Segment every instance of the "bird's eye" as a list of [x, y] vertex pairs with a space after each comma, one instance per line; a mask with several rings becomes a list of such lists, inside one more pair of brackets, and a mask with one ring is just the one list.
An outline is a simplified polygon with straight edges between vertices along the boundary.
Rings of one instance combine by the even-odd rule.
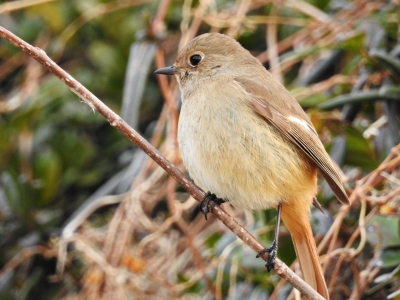
[[197, 66], [200, 62], [202, 59], [201, 55], [197, 54], [193, 55], [192, 55], [189, 60], [191, 65], [193, 66]]

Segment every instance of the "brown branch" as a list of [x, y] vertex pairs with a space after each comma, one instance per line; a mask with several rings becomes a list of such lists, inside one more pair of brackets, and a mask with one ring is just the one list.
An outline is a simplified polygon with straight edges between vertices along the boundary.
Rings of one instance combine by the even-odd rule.
[[171, 0], [162, 0], [159, 5], [158, 8], [156, 15], [153, 21], [150, 29], [151, 33], [152, 36], [156, 36], [162, 33], [164, 20]]
[[[27, 43], [4, 28], [0, 26], [0, 36], [14, 45], [35, 59], [67, 85], [70, 89], [90, 106], [93, 110], [97, 110], [107, 121], [141, 149], [158, 164], [172, 177], [179, 183], [198, 201], [202, 201], [205, 195], [203, 191], [191, 181], [185, 178], [181, 171], [178, 169], [169, 161], [153, 146], [149, 143], [114, 112], [109, 108], [81, 84], [77, 81], [48, 57], [44, 51]], [[252, 249], [256, 252], [260, 252], [264, 247], [258, 240], [220, 207], [216, 206], [212, 213], [239, 238]], [[288, 281], [308, 299], [324, 299], [317, 292], [297, 275], [285, 264], [280, 260], [276, 258], [274, 268], [277, 274]], [[265, 254], [261, 256], [265, 261], [269, 255]]]
[[55, 1], [56, 0], [21, 0], [19, 1], [13, 1], [11, 2], [9, 1], [5, 3], [0, 5], [0, 14], [5, 14], [10, 13], [14, 11], [24, 9], [28, 7], [42, 4]]

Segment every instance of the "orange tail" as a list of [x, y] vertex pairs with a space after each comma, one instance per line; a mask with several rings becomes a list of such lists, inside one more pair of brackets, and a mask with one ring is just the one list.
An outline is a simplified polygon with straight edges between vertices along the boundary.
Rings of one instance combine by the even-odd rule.
[[326, 299], [329, 299], [329, 295], [319, 258], [309, 220], [309, 206], [298, 201], [294, 201], [289, 204], [291, 205], [285, 204], [282, 205], [281, 217], [292, 237], [296, 252], [305, 281], [317, 291], [321, 295]]

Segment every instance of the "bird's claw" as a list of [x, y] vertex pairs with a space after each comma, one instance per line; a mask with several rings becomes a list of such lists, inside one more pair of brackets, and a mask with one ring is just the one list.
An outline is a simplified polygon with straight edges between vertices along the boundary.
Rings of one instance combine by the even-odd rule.
[[257, 258], [259, 258], [262, 254], [267, 253], [269, 254], [265, 264], [265, 268], [266, 267], [268, 272], [272, 270], [274, 267], [274, 263], [277, 255], [277, 251], [278, 249], [276, 241], [274, 241], [271, 246], [272, 247], [266, 248], [265, 248], [259, 252], [258, 253], [256, 257]]
[[225, 202], [223, 199], [219, 198], [214, 194], [210, 192], [207, 192], [204, 197], [204, 198], [200, 204], [200, 212], [204, 214], [206, 221], [207, 219], [207, 214], [213, 210], [216, 205], [219, 205]]

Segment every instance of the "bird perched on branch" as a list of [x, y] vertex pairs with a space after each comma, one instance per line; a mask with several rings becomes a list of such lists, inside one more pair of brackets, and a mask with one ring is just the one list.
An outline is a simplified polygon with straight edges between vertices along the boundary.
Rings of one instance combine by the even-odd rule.
[[[195, 183], [205, 190], [210, 191], [203, 202], [204, 213], [208, 212], [210, 201], [212, 205], [228, 202], [234, 206], [252, 210], [257, 210], [276, 207], [292, 237], [305, 281], [328, 300], [329, 295], [317, 252], [309, 220], [310, 206], [318, 203], [315, 198], [317, 190], [317, 172], [319, 171], [342, 203], [350, 204], [343, 186], [341, 178], [325, 149], [308, 117], [293, 96], [264, 68], [262, 64], [236, 41], [228, 36], [216, 33], [208, 33], [194, 39], [180, 51], [173, 65], [156, 71], [157, 74], [174, 75], [178, 82], [182, 96], [182, 106], [178, 128], [178, 141], [184, 164]], [[272, 246], [261, 251], [270, 253], [266, 266], [271, 269], [277, 253], [276, 235]], [[277, 228], [280, 223], [277, 217]]]

